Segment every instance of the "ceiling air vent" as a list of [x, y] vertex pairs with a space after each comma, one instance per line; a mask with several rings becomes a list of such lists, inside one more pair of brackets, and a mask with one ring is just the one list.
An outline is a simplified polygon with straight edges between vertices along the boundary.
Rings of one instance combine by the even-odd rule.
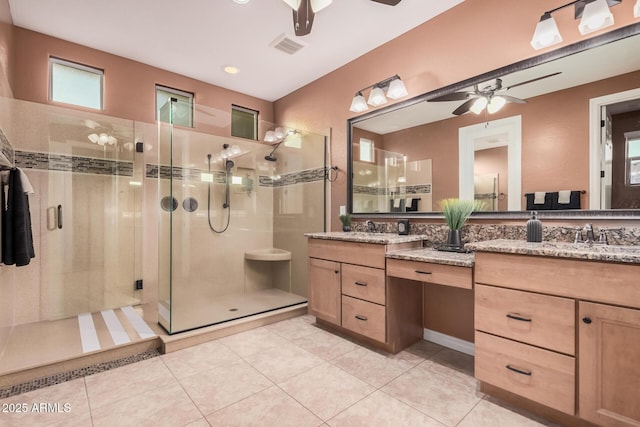
[[274, 39], [274, 40], [268, 45], [288, 54], [293, 55], [306, 45], [292, 39], [294, 38], [284, 33]]

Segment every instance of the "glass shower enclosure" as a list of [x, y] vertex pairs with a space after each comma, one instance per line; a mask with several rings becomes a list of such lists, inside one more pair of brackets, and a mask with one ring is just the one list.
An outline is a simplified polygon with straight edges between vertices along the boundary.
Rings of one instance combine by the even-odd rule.
[[[289, 132], [279, 145], [241, 138], [215, 136], [229, 133], [230, 119], [222, 124], [213, 123], [210, 117], [220, 117], [223, 113], [201, 106], [194, 106], [195, 127], [189, 128], [172, 124], [174, 114], [185, 108], [170, 100], [159, 113], [165, 121], [158, 121], [158, 165], [154, 165], [158, 181], [159, 266], [158, 277], [159, 294], [158, 317], [160, 325], [171, 334], [306, 303], [306, 232], [323, 231], [325, 227], [325, 198], [326, 142], [324, 136], [302, 131]], [[274, 126], [262, 121], [259, 125], [262, 135]]]

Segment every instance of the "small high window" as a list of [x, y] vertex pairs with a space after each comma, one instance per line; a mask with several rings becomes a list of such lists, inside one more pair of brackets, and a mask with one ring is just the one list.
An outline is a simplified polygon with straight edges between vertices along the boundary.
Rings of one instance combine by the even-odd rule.
[[63, 103], [94, 109], [102, 110], [103, 106], [103, 78], [104, 74], [103, 70], [80, 64], [56, 58], [51, 57], [49, 61], [50, 69], [50, 100]]
[[[167, 87], [156, 85], [156, 98], [157, 120], [182, 126], [189, 127], [193, 127], [193, 101], [194, 95], [191, 93]], [[171, 99], [177, 100], [172, 103], [174, 108], [170, 111]]]
[[360, 161], [367, 162], [375, 162], [375, 156], [374, 145], [373, 141], [364, 138], [360, 138]]
[[638, 132], [634, 132], [627, 136], [627, 184], [633, 186], [640, 185], [640, 135]]
[[258, 111], [235, 105], [232, 105], [231, 128], [231, 136], [244, 138], [254, 140], [258, 140]]

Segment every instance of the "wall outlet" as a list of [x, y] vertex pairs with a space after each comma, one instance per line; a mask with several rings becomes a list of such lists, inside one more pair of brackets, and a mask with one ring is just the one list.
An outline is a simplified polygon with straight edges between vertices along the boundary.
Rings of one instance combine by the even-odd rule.
[[141, 279], [137, 280], [136, 280], [134, 284], [135, 286], [135, 290], [142, 290], [143, 288], [143, 280]]

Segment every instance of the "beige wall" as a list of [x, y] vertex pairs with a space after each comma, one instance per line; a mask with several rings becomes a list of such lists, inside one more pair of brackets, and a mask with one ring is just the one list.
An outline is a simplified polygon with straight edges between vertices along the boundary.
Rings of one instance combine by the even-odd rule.
[[[332, 184], [331, 199], [331, 229], [338, 230], [340, 226], [338, 219], [339, 205], [346, 205], [347, 128], [346, 120], [357, 115], [349, 111], [350, 102], [356, 90], [398, 73], [404, 81], [412, 97], [542, 53], [531, 48], [530, 41], [537, 22], [542, 13], [566, 2], [554, 0], [527, 2], [507, 2], [499, 0], [467, 0], [461, 4], [310, 84], [275, 102], [275, 118], [277, 122], [301, 128], [316, 129], [332, 129], [331, 151], [332, 163], [340, 168], [342, 173], [337, 181]], [[572, 7], [553, 14], [565, 41], [554, 49], [585, 38], [579, 34]], [[616, 25], [608, 30], [622, 27], [637, 21], [633, 16], [633, 2], [623, 2], [612, 9]], [[436, 161], [434, 160], [434, 190], [445, 184], [435, 180], [438, 174]], [[457, 146], [447, 150], [457, 166]], [[447, 180], [447, 184], [457, 188], [457, 177]], [[523, 186], [527, 181], [529, 171], [523, 171]], [[583, 176], [588, 172], [585, 160]], [[434, 200], [438, 200], [439, 195], [434, 193]]]
[[[195, 94], [194, 101], [210, 110], [230, 114], [232, 103], [260, 111], [260, 120], [273, 122], [273, 110], [271, 102], [266, 101], [222, 88], [121, 57], [17, 27], [14, 27], [14, 49], [21, 54], [16, 55], [13, 64], [13, 68], [20, 71], [16, 76], [13, 86], [13, 93], [16, 98], [46, 104], [52, 103], [48, 98], [48, 58], [52, 56], [84, 64], [104, 70], [104, 114], [115, 117], [122, 117], [138, 121], [151, 122], [155, 121], [155, 83], [190, 92]], [[228, 124], [219, 129], [214, 125], [205, 125], [211, 120], [196, 109], [196, 128], [201, 131], [229, 137]]]

